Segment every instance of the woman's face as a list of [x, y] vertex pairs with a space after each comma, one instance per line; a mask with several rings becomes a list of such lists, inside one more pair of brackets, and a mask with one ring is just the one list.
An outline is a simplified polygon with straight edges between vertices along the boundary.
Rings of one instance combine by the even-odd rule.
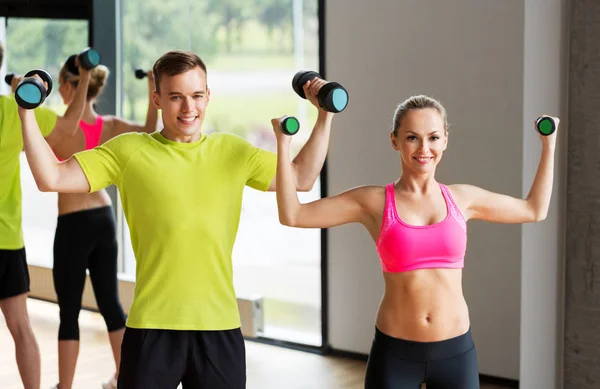
[[423, 174], [432, 172], [440, 161], [447, 146], [448, 136], [445, 126], [444, 120], [436, 109], [427, 108], [409, 111], [403, 118], [397, 131], [397, 135], [391, 134], [391, 139], [394, 149], [399, 151], [404, 170], [409, 169], [415, 173]]

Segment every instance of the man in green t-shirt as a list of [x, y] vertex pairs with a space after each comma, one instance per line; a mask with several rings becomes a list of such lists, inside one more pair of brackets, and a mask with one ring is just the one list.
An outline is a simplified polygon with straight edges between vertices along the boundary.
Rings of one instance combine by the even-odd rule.
[[[30, 111], [20, 110], [27, 158], [39, 188], [44, 191], [83, 193], [93, 192], [113, 184], [118, 187], [129, 227], [136, 260], [136, 287], [123, 341], [118, 386], [123, 389], [174, 388], [181, 382], [186, 387], [213, 389], [243, 389], [246, 383], [245, 348], [241, 331], [232, 271], [232, 251], [238, 229], [244, 186], [263, 191], [275, 191], [276, 154], [256, 147], [237, 135], [225, 133], [204, 134], [201, 130], [210, 97], [205, 64], [195, 53], [177, 50], [168, 52], [158, 59], [152, 68], [155, 79], [154, 105], [162, 110], [163, 130], [152, 134], [132, 133], [119, 136], [94, 149], [85, 151], [62, 163], [57, 162], [47, 144], [40, 135], [34, 115]], [[316, 94], [326, 81], [315, 79], [304, 86], [306, 96], [318, 109], [318, 116], [310, 138], [294, 160], [296, 186], [299, 191], [309, 191], [318, 177], [326, 157], [333, 114], [319, 108]]]
[[[9, 95], [0, 95], [0, 308], [5, 316], [7, 325], [15, 343], [17, 364], [25, 389], [40, 389], [41, 364], [38, 344], [32, 331], [27, 311], [26, 300], [30, 282], [22, 231], [22, 218], [20, 168], [20, 152], [24, 149], [17, 104], [13, 94]], [[80, 68], [82, 79], [77, 89], [74, 100], [62, 117], [51, 110], [39, 107], [32, 111], [39, 125], [40, 138], [45, 139], [48, 144], [53, 145], [74, 134], [78, 128], [78, 123], [84, 111], [90, 72]], [[22, 77], [14, 77], [11, 84], [13, 93]], [[4, 47], [0, 41], [0, 68], [4, 57]]]

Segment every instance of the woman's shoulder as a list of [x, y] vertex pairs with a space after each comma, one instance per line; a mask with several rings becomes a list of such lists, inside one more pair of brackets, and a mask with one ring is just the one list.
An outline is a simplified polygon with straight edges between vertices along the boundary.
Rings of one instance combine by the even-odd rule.
[[358, 186], [352, 188], [347, 191], [349, 192], [353, 192], [361, 196], [370, 197], [374, 196], [378, 196], [386, 192], [386, 185], [362, 185]]
[[361, 186], [357, 186], [347, 190], [346, 194], [350, 196], [365, 209], [371, 210], [379, 213], [380, 208], [385, 205], [385, 196], [386, 186], [376, 185], [363, 185]]
[[446, 187], [451, 193], [454, 197], [454, 195], [465, 197], [463, 196], [469, 196], [473, 191], [480, 190], [480, 188], [474, 185], [470, 184], [458, 183], [454, 183], [456, 184], [440, 184]]
[[473, 198], [475, 196], [483, 190], [479, 187], [471, 184], [462, 184], [450, 184], [446, 186], [454, 202], [458, 205], [461, 210], [467, 209]]

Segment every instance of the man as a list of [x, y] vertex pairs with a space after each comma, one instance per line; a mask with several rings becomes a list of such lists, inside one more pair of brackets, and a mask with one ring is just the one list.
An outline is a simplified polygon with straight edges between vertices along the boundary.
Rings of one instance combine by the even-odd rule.
[[[210, 97], [205, 64], [195, 53], [180, 50], [167, 52], [153, 66], [156, 90], [153, 94], [154, 105], [162, 111], [163, 130], [152, 134], [124, 134], [94, 149], [79, 153], [64, 163], [57, 162], [40, 134], [32, 112], [20, 110], [26, 155], [40, 190], [62, 192], [93, 192], [113, 184], [118, 186], [129, 227], [136, 259], [136, 289], [123, 341], [118, 387], [123, 389], [174, 388], [181, 382], [184, 387], [214, 389], [243, 389], [246, 383], [245, 350], [233, 282], [231, 255], [239, 223], [243, 190], [246, 185], [262, 191], [275, 191], [276, 154], [253, 146], [241, 137], [225, 133], [204, 134], [201, 129]], [[333, 114], [319, 108], [318, 117], [311, 136], [294, 161], [296, 186], [299, 191], [309, 191], [318, 177], [326, 157]], [[316, 94], [325, 81], [316, 78], [304, 87], [308, 99], [318, 108]]]
[[[22, 216], [19, 154], [23, 148], [23, 140], [19, 125], [18, 107], [13, 94], [9, 96], [0, 96], [0, 307], [5, 317], [8, 328], [15, 342], [17, 364], [25, 389], [40, 389], [41, 366], [39, 347], [32, 331], [27, 311], [26, 300], [29, 290], [29, 275], [22, 231]], [[62, 117], [47, 108], [38, 108], [31, 112], [39, 124], [38, 135], [52, 146], [75, 133], [84, 108], [90, 72], [80, 68], [83, 81], [77, 89], [74, 102]], [[23, 77], [14, 77], [11, 84], [13, 93]], [[0, 68], [4, 57], [4, 47], [0, 41]]]

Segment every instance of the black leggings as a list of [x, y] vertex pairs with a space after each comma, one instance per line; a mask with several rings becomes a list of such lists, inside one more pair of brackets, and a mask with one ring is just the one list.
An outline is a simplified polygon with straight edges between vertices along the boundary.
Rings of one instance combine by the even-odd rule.
[[82, 303], [82, 297], [88, 268], [94, 293], [99, 310], [103, 317], [109, 332], [125, 328], [126, 318], [118, 296], [117, 264], [118, 246], [116, 239], [116, 225], [111, 206], [98, 208], [70, 213], [58, 217], [54, 243], [54, 263], [53, 272], [54, 284], [60, 310], [59, 340], [79, 340], [79, 332], [78, 319]]
[[365, 380], [365, 389], [420, 389], [425, 382], [427, 389], [479, 389], [479, 378], [476, 352], [470, 329], [467, 333], [451, 339], [435, 342], [417, 342], [394, 338], [382, 333], [376, 328], [375, 334], [367, 365]]

